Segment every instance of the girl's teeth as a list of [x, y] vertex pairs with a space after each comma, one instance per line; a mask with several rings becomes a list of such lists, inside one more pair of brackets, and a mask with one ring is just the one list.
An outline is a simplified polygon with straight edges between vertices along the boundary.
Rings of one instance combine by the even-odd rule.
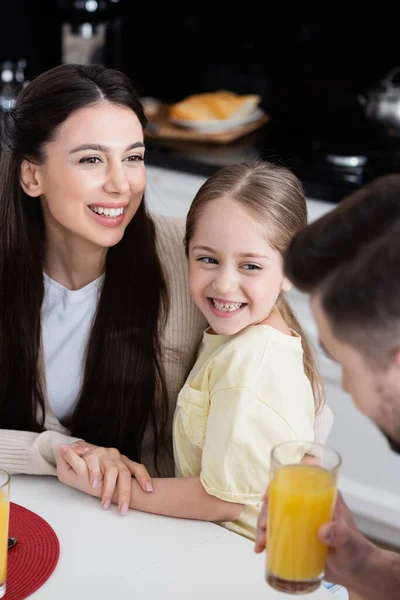
[[212, 302], [215, 307], [219, 310], [229, 312], [237, 310], [242, 307], [243, 303], [227, 304], [220, 304], [213, 299], [212, 298]]
[[92, 206], [88, 207], [94, 212], [98, 214], [113, 218], [120, 216], [124, 212], [125, 208], [126, 207], [114, 208], [116, 209], [112, 208], [111, 209], [107, 208]]

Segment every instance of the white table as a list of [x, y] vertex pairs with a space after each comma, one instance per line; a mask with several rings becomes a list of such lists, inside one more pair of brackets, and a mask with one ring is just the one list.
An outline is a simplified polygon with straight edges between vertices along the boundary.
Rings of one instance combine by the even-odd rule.
[[[29, 598], [36, 600], [69, 600], [73, 598], [88, 600], [110, 600], [123, 598], [139, 600], [167, 599], [180, 600], [208, 600], [229, 598], [229, 600], [281, 600], [294, 597], [276, 591], [268, 586], [264, 579], [264, 554], [256, 555], [253, 551], [253, 543], [215, 524], [204, 522], [162, 517], [131, 510], [126, 517], [120, 516], [114, 504], [109, 511], [102, 511], [98, 500], [62, 484], [55, 477], [14, 475], [11, 480], [11, 500], [39, 514], [52, 526], [58, 536], [60, 544], [60, 558], [55, 570], [46, 583]], [[321, 588], [306, 597], [314, 600], [327, 600], [332, 597], [325, 589]]]

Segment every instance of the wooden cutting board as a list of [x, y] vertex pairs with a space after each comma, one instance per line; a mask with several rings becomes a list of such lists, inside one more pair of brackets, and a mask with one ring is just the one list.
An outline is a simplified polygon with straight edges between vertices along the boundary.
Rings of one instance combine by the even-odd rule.
[[145, 137], [152, 139], [169, 139], [216, 144], [227, 144], [239, 138], [260, 128], [270, 120], [269, 115], [265, 114], [255, 121], [238, 127], [232, 130], [218, 133], [205, 133], [177, 126], [169, 121], [169, 105], [163, 103], [156, 114], [149, 116], [148, 114], [149, 124], [145, 131]]

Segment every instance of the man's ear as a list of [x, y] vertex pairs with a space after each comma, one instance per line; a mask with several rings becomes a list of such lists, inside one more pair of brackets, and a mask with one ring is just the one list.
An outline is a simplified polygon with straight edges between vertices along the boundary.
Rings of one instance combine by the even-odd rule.
[[281, 291], [288, 292], [291, 288], [292, 290], [293, 285], [289, 279], [285, 277], [284, 277], [281, 288], [283, 290]]
[[394, 356], [394, 360], [396, 364], [397, 368], [400, 368], [400, 348], [399, 348], [395, 351]]
[[37, 197], [42, 194], [41, 173], [41, 169], [40, 165], [35, 164], [25, 159], [21, 163], [20, 178], [20, 182], [23, 189], [26, 194], [32, 197]]

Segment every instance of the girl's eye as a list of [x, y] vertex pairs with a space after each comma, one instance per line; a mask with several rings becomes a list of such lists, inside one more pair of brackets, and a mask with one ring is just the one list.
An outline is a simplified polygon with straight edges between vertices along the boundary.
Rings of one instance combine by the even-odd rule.
[[262, 270], [262, 267], [259, 266], [254, 264], [248, 263], [250, 264], [246, 264], [241, 268], [245, 268], [243, 269], [251, 271], [256, 270]]
[[202, 262], [206, 264], [218, 264], [216, 259], [211, 257], [200, 257], [196, 259], [197, 261]]
[[95, 164], [102, 161], [101, 160], [99, 157], [92, 156], [90, 157], [85, 157], [80, 159], [78, 163]]
[[144, 161], [144, 157], [141, 155], [132, 155], [123, 160], [129, 162], [139, 162]]

